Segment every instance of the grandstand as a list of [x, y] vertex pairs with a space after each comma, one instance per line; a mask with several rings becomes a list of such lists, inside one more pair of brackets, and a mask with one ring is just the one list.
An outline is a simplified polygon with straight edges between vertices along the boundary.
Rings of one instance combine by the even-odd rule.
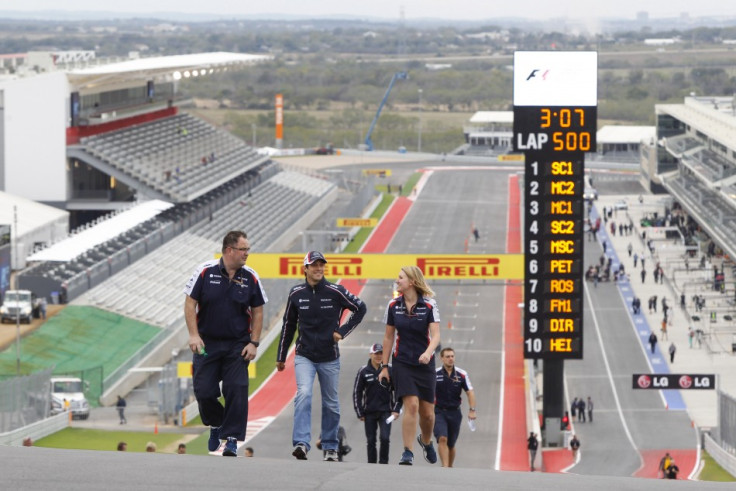
[[139, 192], [177, 202], [185, 202], [193, 200], [243, 172], [262, 164], [267, 160], [237, 138], [195, 117], [185, 114], [177, 115], [107, 133], [81, 138], [80, 145], [69, 146], [69, 153], [74, 159], [84, 161], [124, 182]]
[[[148, 374], [129, 372], [140, 363], [164, 364], [171, 358], [173, 349], [184, 347], [188, 335], [183, 315], [183, 286], [195, 266], [219, 254], [222, 238], [229, 229], [245, 229], [255, 252], [285, 251], [339, 198], [338, 186], [323, 176], [285, 170], [238, 138], [182, 110], [177, 92], [177, 80], [196, 69], [202, 76], [220, 68], [246, 66], [250, 63], [265, 61], [269, 57], [218, 53], [132, 61], [67, 72], [49, 66], [50, 74], [28, 74], [22, 85], [15, 80], [0, 81], [0, 90], [5, 90], [6, 110], [0, 118], [12, 116], [14, 104], [34, 108], [34, 97], [41, 99], [46, 108], [36, 107], [54, 123], [37, 127], [35, 138], [52, 144], [32, 146], [28, 140], [11, 141], [11, 136], [31, 129], [36, 118], [22, 117], [13, 124], [5, 118], [3, 146], [9, 156], [0, 176], [0, 187], [28, 197], [25, 202], [47, 201], [61, 210], [70, 233], [59, 232], [23, 254], [29, 265], [16, 274], [18, 285], [54, 302], [75, 304], [77, 313], [103, 312], [147, 326], [159, 333], [139, 345], [136, 352], [114, 367], [106, 367], [101, 389], [106, 393], [126, 393], [142, 382]], [[265, 327], [280, 317], [288, 290], [287, 280], [264, 280], [269, 300], [265, 312]], [[15, 179], [29, 156], [46, 163], [44, 168], [25, 168], [23, 172], [48, 176], [44, 193], [36, 193], [37, 181]], [[18, 158], [20, 144], [25, 144], [24, 160]], [[361, 192], [361, 201], [373, 195]]]
[[698, 223], [707, 234], [697, 240], [708, 242], [712, 241], [730, 257], [736, 254], [736, 170], [736, 148], [733, 143], [736, 132], [736, 120], [733, 97], [686, 97], [683, 104], [664, 104], [655, 106], [657, 121], [657, 139], [642, 146], [641, 163], [642, 184], [653, 191], [666, 191], [682, 206], [689, 216]]

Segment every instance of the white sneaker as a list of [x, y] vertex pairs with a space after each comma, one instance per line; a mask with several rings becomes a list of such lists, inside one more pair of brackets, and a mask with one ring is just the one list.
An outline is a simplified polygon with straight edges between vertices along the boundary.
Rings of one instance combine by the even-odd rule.
[[326, 450], [325, 453], [323, 461], [333, 462], [337, 462], [339, 460], [337, 451], [333, 449], [329, 450]]

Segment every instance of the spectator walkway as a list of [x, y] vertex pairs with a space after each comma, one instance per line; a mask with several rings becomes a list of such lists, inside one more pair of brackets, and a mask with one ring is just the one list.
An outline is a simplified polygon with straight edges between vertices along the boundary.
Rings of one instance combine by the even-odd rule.
[[[704, 280], [712, 277], [713, 266], [721, 267], [722, 259], [714, 259], [714, 263], [707, 262], [704, 269], [698, 268], [700, 256], [690, 259], [689, 272], [684, 268], [685, 248], [673, 240], [654, 240], [651, 253], [641, 235], [648, 227], [641, 227], [639, 220], [655, 211], [662, 216], [669, 201], [661, 195], [647, 195], [640, 204], [638, 195], [622, 197], [629, 208], [614, 211], [607, 223], [601, 220], [601, 229], [597, 236], [598, 243], [607, 242], [606, 259], [611, 258], [613, 272], [622, 263], [628, 276], [618, 284], [647, 357], [654, 373], [716, 374], [718, 387], [728, 394], [736, 394], [736, 378], [727, 376], [736, 369], [736, 359], [729, 349], [724, 348], [722, 329], [705, 322], [709, 317], [707, 304], [705, 312], [695, 313], [692, 295], [699, 293], [712, 296], [712, 286]], [[700, 427], [713, 427], [717, 425], [717, 400], [715, 390], [662, 390], [662, 395], [667, 407], [674, 410], [686, 410], [695, 424]], [[610, 209], [622, 196], [600, 197], [591, 210], [591, 220], [595, 221], [605, 206]], [[670, 311], [666, 337], [661, 331], [663, 315], [661, 298], [666, 298]], [[627, 224], [634, 223], [633, 234], [620, 236], [618, 229], [619, 223]], [[664, 279], [655, 284], [653, 272], [658, 261], [664, 270]], [[634, 267], [634, 254], [645, 258], [646, 279], [641, 280], [641, 261]], [[695, 337], [690, 348], [689, 329], [704, 331], [700, 343]], [[640, 314], [633, 314], [631, 306], [634, 297], [641, 299]], [[653, 354], [648, 341], [651, 331], [657, 335], [658, 341]], [[648, 309], [648, 299], [657, 295], [656, 311]], [[674, 362], [670, 361], [668, 349], [672, 342], [676, 348]], [[682, 292], [686, 294], [684, 310], [679, 304]], [[611, 233], [610, 222], [616, 224], [616, 234]], [[719, 305], [719, 317], [723, 317], [725, 310]], [[724, 267], [728, 279], [731, 274], [730, 268]], [[631, 257], [628, 251], [629, 243], [632, 247]], [[708, 302], [715, 305], [715, 299]]]

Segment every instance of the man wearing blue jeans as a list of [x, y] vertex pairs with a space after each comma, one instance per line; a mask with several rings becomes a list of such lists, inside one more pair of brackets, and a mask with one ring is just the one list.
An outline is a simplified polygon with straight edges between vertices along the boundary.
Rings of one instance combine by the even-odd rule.
[[[299, 460], [306, 460], [310, 449], [311, 431], [311, 413], [312, 391], [315, 374], [318, 378], [322, 397], [321, 442], [325, 461], [338, 461], [338, 432], [340, 416], [338, 394], [338, 385], [340, 365], [338, 343], [353, 331], [361, 321], [366, 312], [365, 304], [341, 285], [330, 283], [324, 277], [326, 261], [321, 252], [311, 251], [303, 258], [305, 282], [292, 288], [288, 297], [277, 354], [277, 371], [284, 371], [286, 358], [297, 327], [299, 331], [296, 343], [295, 358], [295, 372], [297, 391], [294, 402], [294, 423], [292, 439], [293, 450], [292, 455]], [[352, 312], [344, 324], [340, 325], [341, 316], [346, 309]]]

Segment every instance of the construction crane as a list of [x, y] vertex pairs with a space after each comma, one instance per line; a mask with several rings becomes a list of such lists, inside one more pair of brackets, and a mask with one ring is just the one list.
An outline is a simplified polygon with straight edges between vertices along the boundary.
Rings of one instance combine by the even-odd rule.
[[364, 142], [366, 150], [371, 151], [374, 149], [371, 137], [374, 129], [380, 116], [382, 110], [394, 85], [397, 80], [406, 80], [409, 75], [405, 72], [396, 72], [392, 77], [392, 78], [385, 93], [366, 135]]

